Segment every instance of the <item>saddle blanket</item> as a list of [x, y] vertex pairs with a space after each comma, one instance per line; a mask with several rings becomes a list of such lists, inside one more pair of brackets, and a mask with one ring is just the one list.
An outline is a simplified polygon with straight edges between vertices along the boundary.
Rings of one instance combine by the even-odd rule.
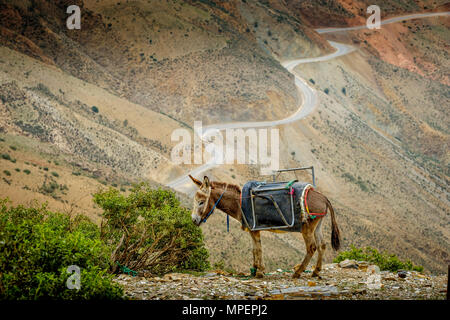
[[307, 189], [312, 188], [311, 184], [303, 182], [297, 182], [296, 180], [289, 182], [267, 182], [249, 181], [243, 186], [240, 199], [243, 216], [241, 222], [244, 228], [248, 228], [252, 231], [259, 230], [274, 230], [296, 232], [301, 232], [302, 221], [301, 216], [302, 212], [306, 212], [304, 206], [304, 196]]

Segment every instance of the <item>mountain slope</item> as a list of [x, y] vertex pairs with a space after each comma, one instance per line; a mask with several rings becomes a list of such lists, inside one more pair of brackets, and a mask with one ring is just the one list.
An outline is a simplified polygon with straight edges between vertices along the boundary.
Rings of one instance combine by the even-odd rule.
[[[331, 61], [299, 65], [294, 71], [312, 85], [319, 93], [319, 105], [307, 119], [278, 127], [281, 135], [281, 167], [315, 166], [318, 189], [330, 198], [336, 210], [345, 245], [369, 245], [397, 253], [403, 259], [410, 259], [434, 272], [443, 272], [449, 260], [449, 183], [448, 80], [448, 18], [439, 17], [407, 21], [385, 26], [380, 30], [365, 30], [319, 35], [313, 27], [364, 25], [366, 1], [172, 1], [70, 1], [82, 8], [81, 30], [67, 30], [65, 25], [67, 1], [37, 1], [0, 1], [0, 152], [10, 157], [0, 159], [1, 169], [0, 193], [20, 204], [35, 198], [60, 210], [85, 212], [98, 221], [98, 211], [90, 200], [90, 194], [108, 185], [126, 192], [132, 182], [146, 180], [156, 185], [164, 184], [184, 174], [195, 166], [175, 166], [169, 158], [175, 144], [169, 137], [177, 127], [192, 130], [193, 120], [202, 120], [204, 124], [244, 121], [276, 120], [292, 115], [302, 102], [293, 77], [279, 62], [296, 58], [321, 56], [333, 52], [326, 39], [356, 46], [355, 52]], [[251, 255], [251, 238], [240, 231], [237, 222], [232, 222], [230, 234], [226, 233], [224, 214], [216, 213], [203, 228], [212, 262], [224, 261], [228, 267], [247, 272]], [[295, 234], [267, 234], [262, 238], [267, 270], [290, 268], [302, 259], [304, 244]], [[267, 176], [259, 176], [259, 166], [225, 165], [206, 172], [213, 178], [240, 184], [253, 179], [268, 180]], [[445, 1], [405, 1], [380, 1], [383, 17], [422, 11], [446, 9]], [[329, 221], [326, 217], [324, 237], [329, 237]], [[330, 260], [334, 254], [328, 249], [325, 260]], [[310, 179], [306, 174], [298, 174], [300, 180]], [[184, 198], [185, 206], [191, 206], [191, 200]]]

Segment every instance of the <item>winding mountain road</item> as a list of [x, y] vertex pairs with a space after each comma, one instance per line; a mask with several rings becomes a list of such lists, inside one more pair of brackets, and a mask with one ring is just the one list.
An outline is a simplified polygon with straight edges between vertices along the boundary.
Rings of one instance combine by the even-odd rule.
[[[315, 90], [303, 79], [293, 72], [294, 68], [301, 64], [327, 61], [350, 53], [356, 50], [356, 48], [346, 44], [328, 41], [330, 45], [337, 50], [331, 54], [312, 58], [305, 58], [282, 62], [281, 65], [294, 75], [295, 79], [295, 84], [300, 92], [303, 99], [301, 104], [296, 112], [288, 117], [279, 120], [271, 121], [245, 122], [235, 122], [216, 124], [205, 126], [201, 134], [202, 138], [208, 133], [229, 129], [236, 129], [269, 127], [273, 127], [290, 123], [297, 121], [306, 117], [314, 111], [318, 101], [318, 96]], [[210, 169], [218, 166], [216, 158], [223, 156], [220, 154], [212, 156], [208, 162], [196, 168], [174, 180], [168, 183], [167, 186], [184, 193], [189, 193], [194, 187], [187, 175], [197, 176]], [[435, 13], [423, 13], [394, 17], [381, 21], [381, 25], [389, 24], [407, 20], [440, 16], [449, 16], [450, 12], [439, 12]], [[314, 30], [320, 34], [367, 29], [366, 25], [361, 26], [340, 28], [321, 28]]]

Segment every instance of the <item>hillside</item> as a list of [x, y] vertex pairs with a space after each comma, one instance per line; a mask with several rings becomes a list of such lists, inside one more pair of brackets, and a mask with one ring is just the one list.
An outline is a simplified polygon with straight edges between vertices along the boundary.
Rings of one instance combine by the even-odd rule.
[[[16, 203], [28, 203], [34, 199], [48, 202], [50, 207], [67, 212], [83, 212], [98, 222], [100, 210], [93, 205], [91, 194], [99, 189], [111, 186], [127, 192], [133, 182], [145, 180], [156, 186], [164, 185], [195, 167], [186, 165], [178, 166], [171, 162], [170, 153], [175, 144], [169, 137], [177, 127], [192, 130], [193, 122], [200, 119], [205, 124], [245, 121], [277, 120], [289, 116], [301, 106], [303, 99], [294, 82], [294, 77], [280, 63], [296, 58], [317, 57], [334, 52], [327, 39], [354, 46], [357, 51], [327, 62], [302, 64], [294, 70], [317, 91], [319, 102], [312, 114], [305, 119], [280, 127], [280, 167], [315, 165], [318, 189], [329, 197], [336, 211], [344, 247], [369, 245], [393, 252], [424, 266], [428, 272], [441, 273], [447, 270], [450, 248], [449, 145], [449, 23], [448, 17], [423, 18], [386, 25], [381, 29], [319, 34], [313, 28], [364, 24], [366, 6], [379, 3], [383, 18], [419, 12], [449, 11], [445, 1], [283, 1], [279, 0], [261, 1], [70, 1], [82, 8], [81, 30], [68, 30], [65, 26], [67, 0], [0, 1], [0, 194]], [[202, 227], [212, 263], [224, 263], [226, 267], [247, 273], [252, 250], [250, 236], [241, 232], [237, 222], [232, 221], [230, 233], [226, 232], [225, 214], [217, 213]], [[297, 234], [263, 234], [263, 252], [267, 271], [290, 268], [301, 260], [305, 249]], [[205, 172], [214, 179], [241, 184], [248, 180], [271, 178], [259, 176], [258, 166], [225, 165]], [[329, 219], [326, 219], [324, 235], [329, 240]], [[329, 263], [334, 253], [328, 248], [325, 258]], [[193, 201], [180, 193], [186, 207]], [[310, 179], [307, 175], [297, 175], [300, 180]]]

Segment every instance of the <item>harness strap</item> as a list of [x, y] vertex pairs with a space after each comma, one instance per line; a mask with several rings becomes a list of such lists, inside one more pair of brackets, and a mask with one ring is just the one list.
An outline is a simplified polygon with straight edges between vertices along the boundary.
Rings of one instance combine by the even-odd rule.
[[223, 196], [227, 189], [228, 185], [229, 184], [227, 184], [224, 191], [223, 192], [210, 211], [204, 219], [203, 222], [206, 223], [206, 222], [209, 217], [214, 211], [216, 207], [221, 200]]

